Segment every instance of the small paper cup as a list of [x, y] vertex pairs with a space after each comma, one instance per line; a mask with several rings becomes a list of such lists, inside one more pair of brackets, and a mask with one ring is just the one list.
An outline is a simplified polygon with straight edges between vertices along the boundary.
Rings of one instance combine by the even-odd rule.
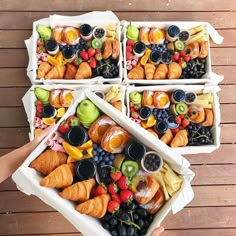
[[[141, 161], [141, 165], [144, 171], [151, 174], [158, 172], [162, 168], [163, 164], [163, 160], [159, 153], [152, 151], [148, 151], [150, 152], [147, 152], [145, 156]], [[151, 154], [155, 154], [154, 155], [159, 157], [160, 161], [160, 163], [159, 168], [153, 171], [148, 170], [145, 166], [144, 163], [147, 156]]]

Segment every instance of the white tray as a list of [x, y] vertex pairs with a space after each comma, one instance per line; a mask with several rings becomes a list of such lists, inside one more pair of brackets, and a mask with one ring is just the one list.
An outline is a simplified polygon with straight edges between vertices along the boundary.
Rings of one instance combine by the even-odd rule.
[[[134, 92], [132, 91], [143, 92], [144, 90], [157, 91], [166, 91], [166, 92], [175, 90], [176, 89], [181, 89], [185, 91], [193, 91], [197, 93], [209, 93], [207, 92], [213, 93], [213, 97], [214, 101], [213, 102], [214, 122], [212, 130], [214, 140], [214, 144], [210, 145], [194, 146], [187, 146], [183, 147], [173, 148], [174, 151], [180, 154], [190, 154], [205, 153], [209, 153], [219, 148], [220, 144], [220, 130], [221, 132], [220, 125], [220, 109], [219, 96], [218, 98], [217, 93], [220, 89], [218, 86], [210, 84], [209, 84], [204, 85], [170, 85], [148, 86], [137, 87], [133, 86], [129, 86], [126, 91], [127, 116], [129, 116], [130, 112], [129, 105], [128, 107], [129, 101], [129, 93]], [[142, 129], [146, 132], [148, 132], [143, 127]], [[157, 138], [154, 139], [158, 140]]]
[[[118, 124], [129, 132], [133, 136], [149, 148], [160, 153], [163, 158], [170, 166], [174, 171], [181, 175], [183, 182], [181, 189], [170, 198], [156, 215], [147, 233], [148, 236], [154, 228], [159, 225], [171, 210], [174, 214], [179, 211], [191, 201], [194, 195], [190, 183], [194, 176], [194, 173], [189, 168], [189, 162], [180, 155], [176, 153], [161, 142], [155, 139], [152, 135], [145, 132], [139, 126], [135, 124], [127, 117], [121, 113], [91, 92], [89, 91], [80, 91], [76, 100], [71, 106], [63, 117], [64, 120], [70, 115], [74, 114], [77, 106], [80, 102], [82, 100], [86, 98], [90, 99], [100, 110], [111, 117]], [[32, 160], [33, 160], [44, 151], [46, 147], [45, 142], [57, 129], [59, 125], [59, 122], [55, 128], [30, 155], [21, 166], [13, 175], [12, 178], [20, 190], [29, 195], [32, 194], [37, 196], [43, 201], [61, 213], [66, 218], [80, 231], [87, 236], [95, 235], [98, 236], [106, 236], [110, 235], [101, 225], [96, 219], [79, 213], [74, 208], [74, 203], [60, 197], [56, 189], [41, 187], [39, 184], [41, 177], [34, 169], [28, 167]]]

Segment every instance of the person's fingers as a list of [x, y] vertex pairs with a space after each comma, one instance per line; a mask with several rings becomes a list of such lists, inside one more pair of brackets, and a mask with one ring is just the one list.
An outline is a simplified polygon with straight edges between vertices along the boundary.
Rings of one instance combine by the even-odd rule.
[[48, 127], [41, 132], [35, 136], [35, 141], [39, 143], [40, 142], [49, 134], [51, 133], [49, 132], [52, 132], [56, 125], [54, 122], [53, 124]]
[[150, 236], [159, 236], [164, 230], [164, 228], [160, 226], [160, 227], [155, 228], [151, 234]]

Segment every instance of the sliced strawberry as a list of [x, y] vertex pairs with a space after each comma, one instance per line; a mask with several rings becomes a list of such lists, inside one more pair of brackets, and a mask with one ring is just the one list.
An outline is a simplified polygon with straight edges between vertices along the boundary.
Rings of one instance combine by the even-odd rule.
[[127, 45], [134, 46], [134, 41], [130, 39], [128, 40], [127, 41]]
[[83, 51], [80, 53], [80, 57], [85, 61], [87, 61], [89, 58], [88, 52], [84, 51]]
[[126, 190], [122, 190], [120, 193], [120, 197], [122, 202], [127, 203], [131, 202], [133, 200], [133, 196], [134, 196], [133, 192], [127, 189]]
[[95, 196], [97, 196], [107, 193], [107, 189], [105, 185], [101, 184], [99, 185], [98, 185], [95, 192]]
[[183, 128], [187, 127], [190, 123], [191, 122], [187, 119], [183, 119], [181, 123], [181, 124], [183, 127]]
[[127, 177], [128, 176], [122, 176], [117, 182], [118, 187], [122, 190], [128, 189], [129, 185], [129, 181]]
[[87, 52], [89, 57], [90, 58], [94, 56], [96, 52], [94, 48], [89, 48]]
[[122, 175], [121, 171], [117, 170], [119, 169], [113, 168], [112, 169], [110, 173], [110, 177], [115, 181], [118, 181]]
[[66, 133], [69, 129], [70, 127], [66, 121], [63, 121], [58, 128], [59, 130], [62, 134]]
[[122, 202], [120, 198], [119, 194], [115, 193], [116, 194], [112, 194], [111, 198], [113, 199], [111, 200], [118, 201], [116, 202], [121, 203]]
[[117, 184], [113, 183], [112, 183], [108, 185], [108, 189], [109, 193], [113, 194], [117, 193], [119, 189], [118, 190]]
[[181, 120], [180, 116], [177, 116], [175, 119], [175, 123], [180, 124], [181, 124]]
[[92, 57], [89, 63], [90, 67], [92, 68], [96, 68], [97, 64], [96, 60], [93, 58]]
[[109, 202], [107, 208], [107, 209], [110, 213], [114, 213], [118, 211], [120, 206], [119, 202], [112, 200], [110, 201]]

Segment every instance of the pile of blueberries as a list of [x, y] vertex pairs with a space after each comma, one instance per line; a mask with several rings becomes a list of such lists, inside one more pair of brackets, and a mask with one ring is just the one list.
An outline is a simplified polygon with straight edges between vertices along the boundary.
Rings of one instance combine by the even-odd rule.
[[150, 225], [153, 220], [153, 215], [149, 214], [145, 209], [139, 206], [138, 205], [134, 200], [132, 203], [122, 203], [119, 210], [116, 214], [110, 214], [109, 212], [101, 219], [101, 223], [103, 227], [109, 231], [112, 236], [141, 236], [145, 235]]
[[163, 53], [167, 51], [167, 44], [169, 43], [167, 39], [166, 41], [165, 39], [164, 44], [158, 44], [160, 45], [152, 44], [149, 46], [148, 47], [153, 51], [160, 51], [158, 52]]
[[171, 112], [169, 108], [163, 109], [154, 108], [152, 111], [153, 115], [155, 116], [156, 120], [161, 121], [163, 121], [168, 120], [166, 119], [170, 116]]
[[80, 39], [78, 44], [74, 45], [61, 45], [59, 46], [61, 51], [64, 47], [70, 47], [76, 51], [81, 51], [85, 50], [87, 51], [89, 47], [90, 46], [88, 46], [86, 41], [82, 39]]

